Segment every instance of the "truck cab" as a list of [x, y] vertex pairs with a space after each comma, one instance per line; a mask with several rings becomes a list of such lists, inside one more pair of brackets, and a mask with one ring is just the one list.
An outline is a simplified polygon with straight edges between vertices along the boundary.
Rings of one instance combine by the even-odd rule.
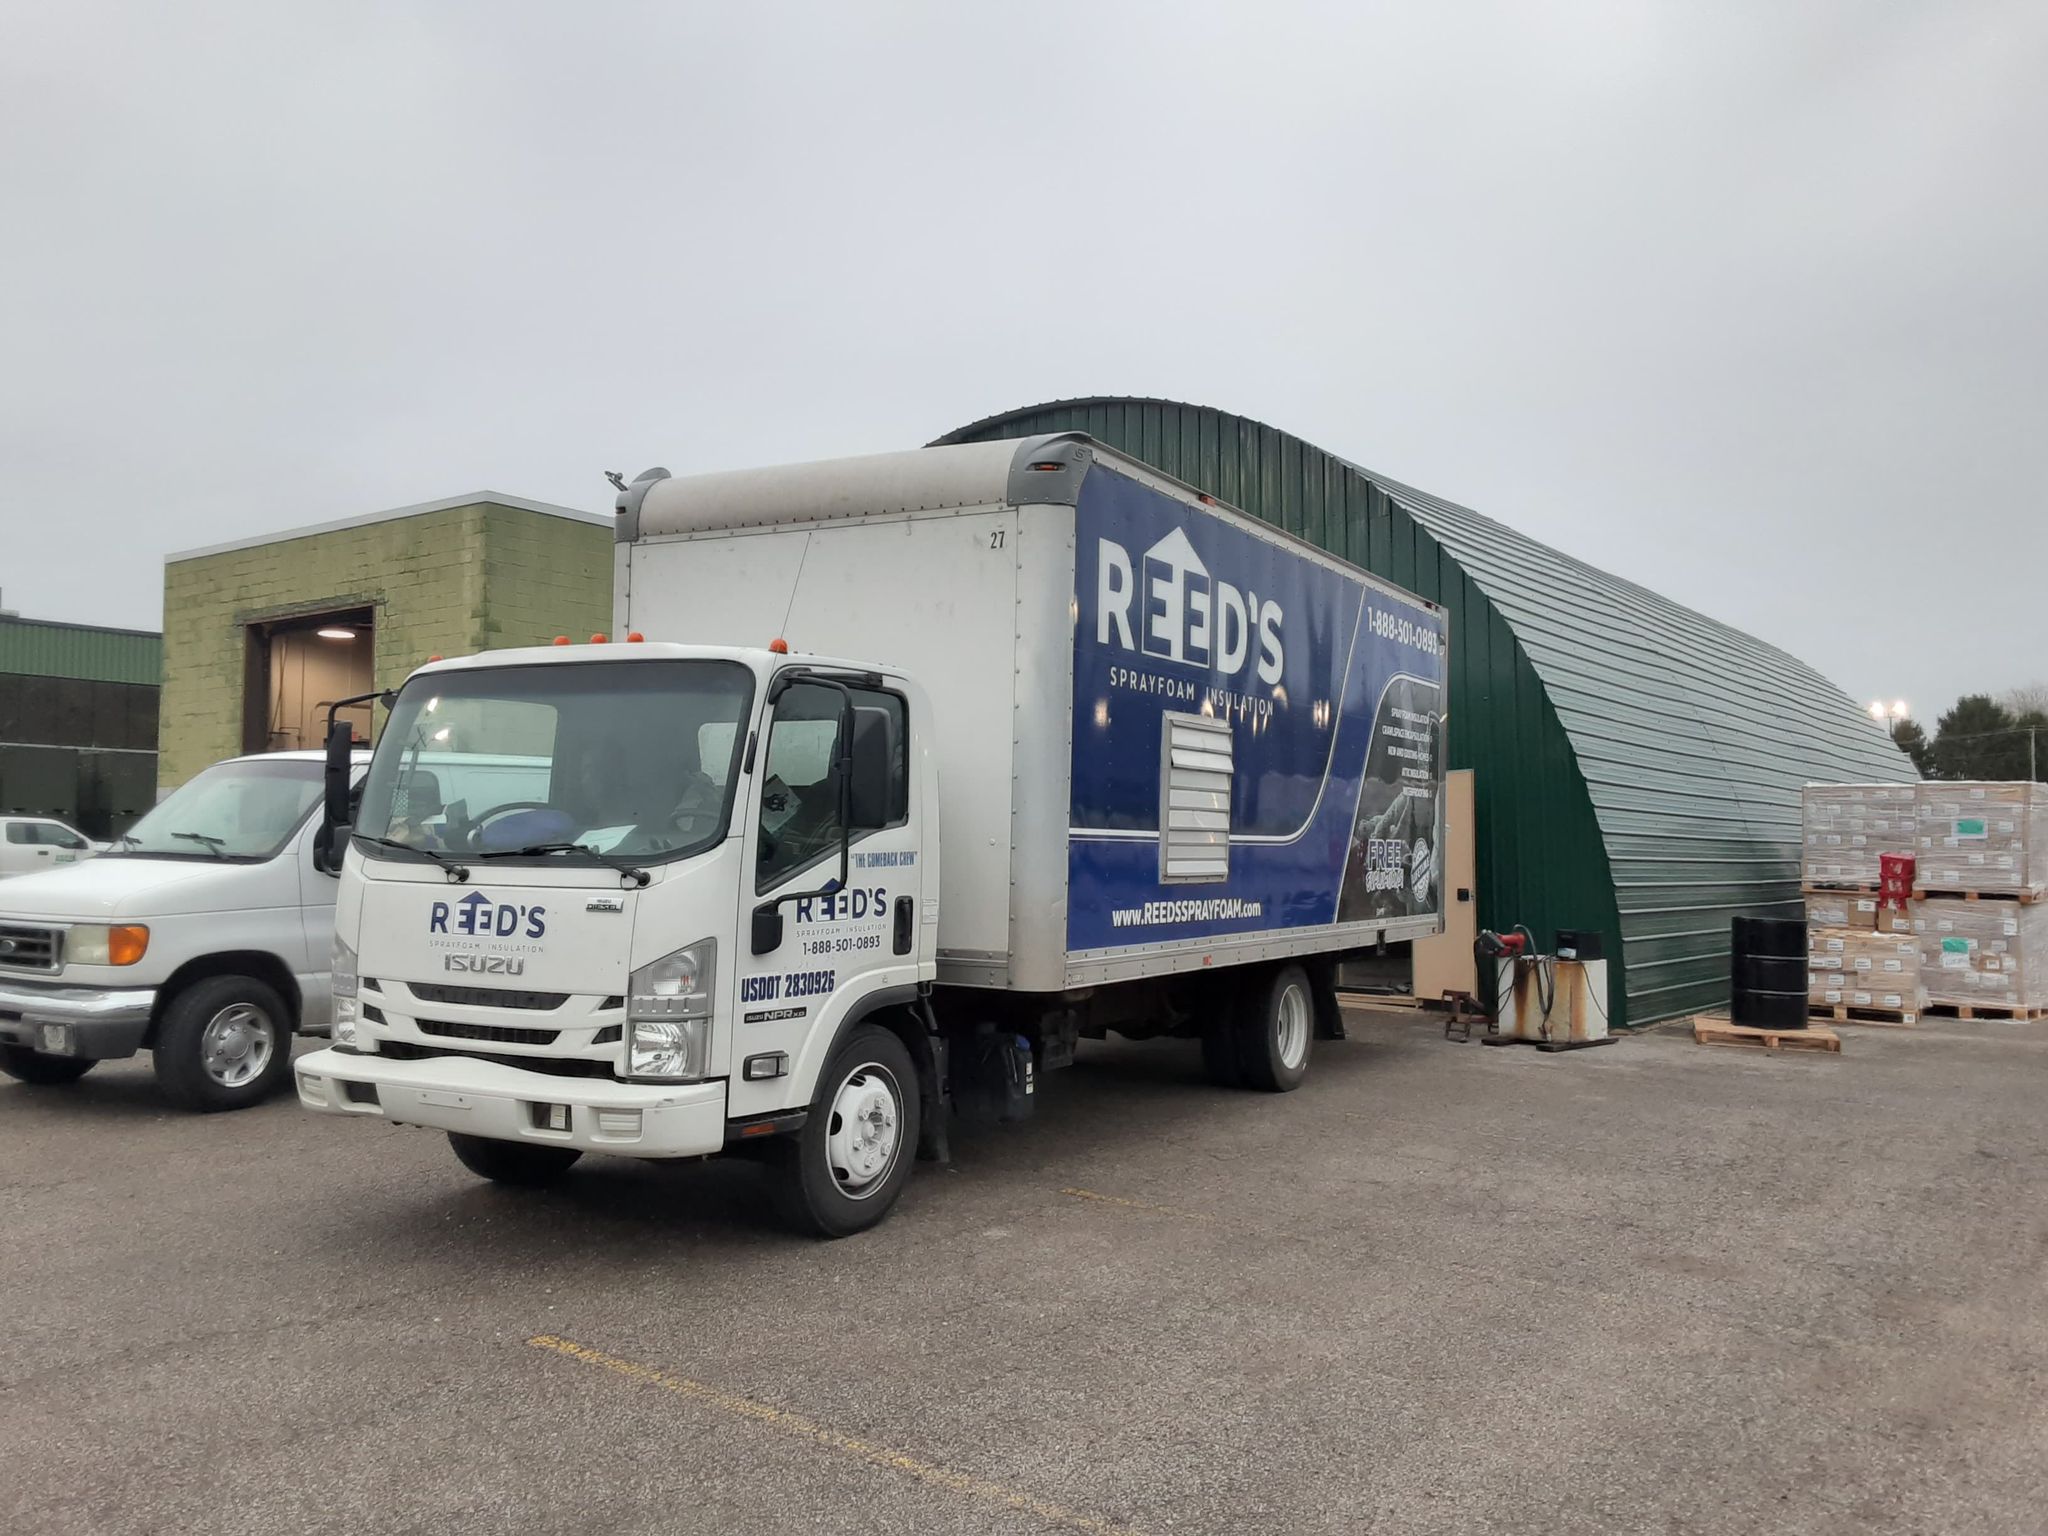
[[[73, 1083], [100, 1062], [151, 1051], [157, 1079], [173, 1102], [192, 1110], [234, 1109], [254, 1104], [284, 1085], [294, 1032], [324, 1032], [329, 1012], [328, 969], [336, 879], [320, 870], [315, 857], [328, 764], [319, 752], [288, 752], [231, 759], [211, 766], [183, 785], [93, 859], [0, 885], [0, 1071], [34, 1085]], [[345, 783], [361, 779], [369, 753], [344, 753], [339, 766]]]
[[[487, 1176], [521, 1183], [547, 1177], [589, 1151], [658, 1158], [704, 1156], [759, 1139], [793, 1158], [807, 1140], [813, 1157], [794, 1172], [798, 1215], [820, 1230], [852, 1229], [894, 1197], [918, 1138], [930, 1035], [919, 1014], [934, 973], [936, 859], [923, 840], [938, 799], [922, 690], [903, 672], [854, 661], [770, 651], [624, 642], [505, 651], [425, 666], [396, 694], [348, 836], [335, 919], [333, 1045], [297, 1063], [299, 1097], [311, 1108], [446, 1130], [463, 1162]], [[471, 765], [527, 763], [524, 783]], [[828, 1083], [825, 1120], [807, 1125], [819, 1082]]]

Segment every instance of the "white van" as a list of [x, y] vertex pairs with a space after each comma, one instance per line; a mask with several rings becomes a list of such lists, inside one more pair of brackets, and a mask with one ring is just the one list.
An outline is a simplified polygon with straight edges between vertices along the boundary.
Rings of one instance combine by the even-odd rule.
[[72, 1083], [101, 1061], [152, 1050], [157, 1078], [174, 1102], [195, 1111], [240, 1108], [258, 1101], [287, 1081], [293, 1031], [324, 1033], [330, 1016], [329, 966], [336, 878], [315, 868], [324, 754], [288, 752], [226, 760], [201, 772], [91, 859], [0, 885], [0, 1071], [34, 1085]]

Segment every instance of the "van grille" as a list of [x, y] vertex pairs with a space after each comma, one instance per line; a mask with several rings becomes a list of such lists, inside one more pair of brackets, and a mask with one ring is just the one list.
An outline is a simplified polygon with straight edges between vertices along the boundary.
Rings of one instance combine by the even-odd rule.
[[570, 994], [411, 982], [406, 984], [416, 999], [430, 1003], [507, 1008], [534, 1011], [549, 1011], [559, 1008], [568, 1000]]
[[494, 1043], [536, 1047], [552, 1046], [556, 1041], [561, 1031], [484, 1025], [422, 1018], [415, 1021], [417, 1028], [423, 1033], [440, 1037]]
[[57, 971], [61, 947], [61, 931], [52, 928], [0, 923], [0, 966], [43, 971]]

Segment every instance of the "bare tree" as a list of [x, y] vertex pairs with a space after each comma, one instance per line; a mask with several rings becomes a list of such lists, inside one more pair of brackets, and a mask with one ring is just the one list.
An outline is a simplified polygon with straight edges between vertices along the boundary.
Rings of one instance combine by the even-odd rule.
[[2000, 696], [2000, 700], [2015, 716], [2036, 715], [2048, 716], [2048, 682], [2037, 681], [2032, 683], [2011, 688]]

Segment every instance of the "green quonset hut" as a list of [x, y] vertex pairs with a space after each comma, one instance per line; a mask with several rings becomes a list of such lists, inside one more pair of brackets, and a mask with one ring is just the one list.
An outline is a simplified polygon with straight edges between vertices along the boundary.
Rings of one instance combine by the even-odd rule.
[[1376, 474], [1260, 422], [1207, 407], [1154, 399], [1088, 398], [1034, 405], [980, 420], [938, 439], [944, 444], [1058, 431], [1081, 431], [1446, 607], [1452, 617], [1447, 766], [1474, 770], [1480, 924], [1498, 930], [1525, 923], [1546, 949], [1556, 929], [1600, 929], [1609, 959], [1612, 1019], [1636, 1025], [1725, 1004], [1732, 915], [1799, 916], [1800, 786], [1809, 781], [1908, 781], [1912, 765], [1856, 704], [1814, 670], [1781, 650], [1534, 541], [1491, 519]]

